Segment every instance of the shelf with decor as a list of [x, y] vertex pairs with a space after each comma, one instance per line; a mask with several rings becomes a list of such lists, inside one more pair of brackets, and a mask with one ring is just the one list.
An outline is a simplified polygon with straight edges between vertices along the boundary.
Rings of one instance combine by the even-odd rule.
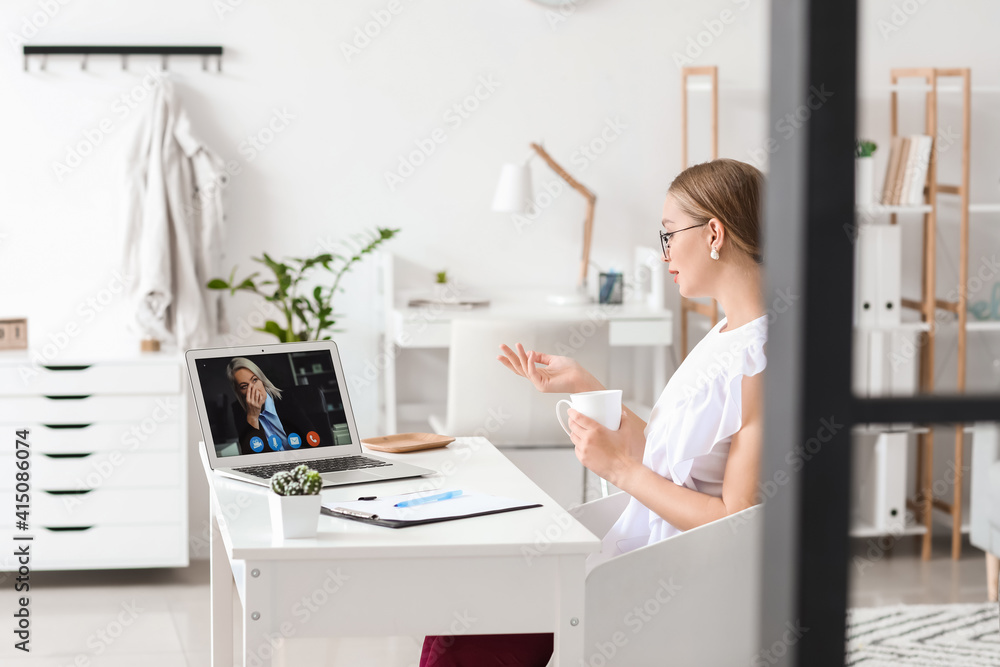
[[[905, 361], [916, 361], [914, 393], [932, 393], [935, 385], [934, 364], [938, 327], [957, 330], [958, 357], [956, 392], [966, 391], [967, 332], [1000, 332], [1000, 321], [970, 319], [967, 289], [958, 289], [957, 299], [942, 299], [937, 296], [938, 225], [943, 212], [956, 217], [959, 240], [958, 285], [969, 284], [969, 226], [972, 215], [1000, 212], [1000, 203], [970, 201], [971, 107], [973, 93], [1000, 93], [1000, 86], [972, 86], [970, 68], [902, 68], [890, 70], [890, 134], [894, 157], [890, 156], [883, 195], [878, 202], [860, 203], [856, 208], [859, 239], [868, 235], [868, 250], [858, 247], [856, 265], [861, 272], [873, 239], [899, 254], [900, 227], [922, 222], [920, 298], [907, 298], [900, 293], [899, 258], [889, 261], [887, 269], [878, 253], [867, 257], [869, 273], [888, 283], [882, 294], [870, 299], [873, 313], [865, 312], [865, 322], [855, 322], [855, 335], [866, 339], [855, 356], [865, 358], [866, 363], [886, 354], [898, 354], [899, 337], [912, 336], [905, 344], [908, 350]], [[904, 533], [922, 535], [922, 559], [930, 559], [934, 510], [949, 517], [952, 528], [952, 558], [961, 557], [961, 534], [969, 529], [962, 515], [963, 473], [965, 454], [964, 434], [970, 426], [958, 423], [954, 428], [954, 457], [955, 481], [951, 500], [933, 496], [934, 429], [913, 430], [917, 437], [916, 487], [905, 502], [923, 530]], [[960, 149], [959, 176], [952, 182], [941, 182], [938, 172], [941, 130], [938, 95], [960, 94], [961, 136], [953, 146]], [[900, 94], [920, 93], [924, 115], [923, 134], [903, 138], [900, 133]], [[873, 386], [871, 376], [892, 384], [885, 368], [873, 370], [856, 361], [855, 373], [863, 377], [855, 383], [870, 395], [905, 395], [890, 388]], [[886, 308], [885, 294], [891, 294], [892, 308]], [[896, 454], [905, 458], [906, 448], [898, 448]], [[865, 533], [860, 523], [852, 534]], [[944, 232], [955, 233], [954, 226], [948, 225]], [[897, 487], [894, 505], [898, 505], [900, 492]], [[943, 318], [938, 311], [952, 314]], [[867, 337], [880, 339], [873, 343]]]

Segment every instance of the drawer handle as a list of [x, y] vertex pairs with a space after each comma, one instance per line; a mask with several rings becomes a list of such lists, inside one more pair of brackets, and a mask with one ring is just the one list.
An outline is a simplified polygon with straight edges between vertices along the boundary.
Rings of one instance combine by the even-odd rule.
[[94, 526], [44, 526], [47, 530], [55, 532], [85, 531], [90, 529]]
[[90, 365], [43, 365], [44, 368], [51, 371], [81, 371], [90, 368]]
[[76, 400], [85, 399], [90, 397], [90, 395], [45, 395], [46, 398], [53, 400]]
[[83, 458], [92, 455], [92, 452], [88, 452], [84, 453], [43, 453], [44, 456], [54, 459], [60, 459]]
[[65, 490], [49, 490], [47, 489], [43, 492], [53, 495], [80, 495], [89, 493], [94, 489], [83, 489], [75, 490], [71, 489]]
[[43, 424], [46, 428], [53, 429], [81, 429], [90, 427], [93, 424], [87, 423], [83, 423], [79, 424]]

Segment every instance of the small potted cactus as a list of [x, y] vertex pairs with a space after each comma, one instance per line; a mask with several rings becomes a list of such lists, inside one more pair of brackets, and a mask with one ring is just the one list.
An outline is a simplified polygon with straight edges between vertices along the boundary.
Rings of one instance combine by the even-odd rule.
[[270, 480], [271, 493], [269, 499], [272, 527], [275, 533], [287, 538], [316, 537], [322, 499], [320, 492], [323, 483], [320, 474], [303, 463], [292, 470], [275, 473]]

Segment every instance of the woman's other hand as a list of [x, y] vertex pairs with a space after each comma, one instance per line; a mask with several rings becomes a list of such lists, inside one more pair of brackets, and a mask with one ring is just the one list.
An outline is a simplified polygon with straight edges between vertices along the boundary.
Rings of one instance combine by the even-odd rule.
[[256, 429], [259, 429], [259, 416], [266, 399], [264, 390], [260, 388], [252, 386], [248, 386], [245, 398], [247, 407], [247, 423]]
[[570, 438], [574, 445], [576, 456], [584, 466], [620, 489], [626, 490], [624, 481], [637, 466], [642, 466], [642, 462], [645, 445], [645, 436], [641, 426], [643, 422], [623, 408], [619, 430], [612, 430], [574, 409], [568, 410], [570, 433]]
[[[604, 387], [575, 360], [569, 357], [552, 355], [534, 351], [526, 351], [521, 344], [517, 342], [515, 351], [503, 343], [500, 347], [502, 354], [496, 357], [501, 363], [516, 374], [526, 378], [542, 393], [575, 393], [600, 390]], [[543, 364], [542, 368], [536, 367], [536, 363]]]

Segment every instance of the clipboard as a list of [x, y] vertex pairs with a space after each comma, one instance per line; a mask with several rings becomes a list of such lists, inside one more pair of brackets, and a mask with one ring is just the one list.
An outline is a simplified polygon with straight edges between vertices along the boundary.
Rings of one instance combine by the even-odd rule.
[[[363, 500], [342, 502], [334, 501], [324, 502], [321, 508], [321, 514], [391, 528], [400, 528], [527, 509], [543, 506], [539, 503], [529, 503], [509, 498], [476, 493], [465, 493], [457, 497], [409, 507], [397, 508], [393, 506], [397, 502], [415, 498], [428, 492], [415, 492]], [[444, 490], [436, 490], [432, 493], [439, 493]]]

